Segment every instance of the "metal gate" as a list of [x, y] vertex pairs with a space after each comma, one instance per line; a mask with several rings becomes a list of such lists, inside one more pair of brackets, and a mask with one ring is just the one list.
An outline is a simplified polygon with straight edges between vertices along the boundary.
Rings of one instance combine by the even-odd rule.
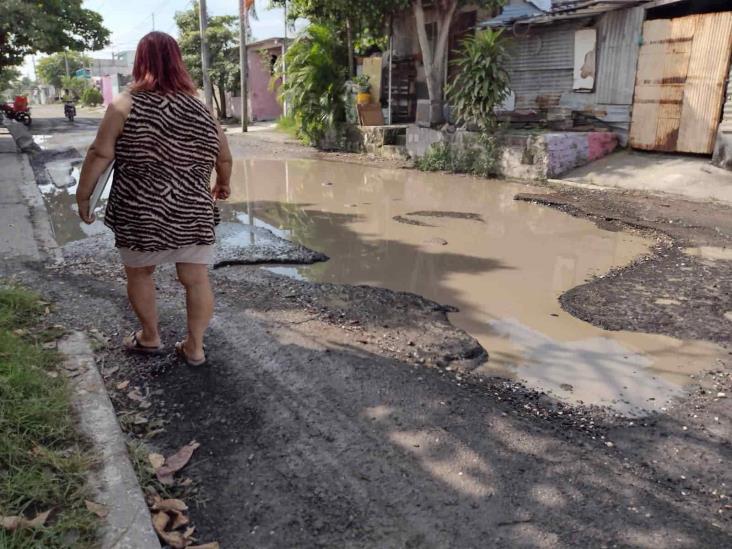
[[648, 21], [643, 24], [643, 43], [640, 50], [637, 70], [630, 136], [630, 146], [639, 149], [661, 151], [712, 154], [723, 101], [732, 47], [732, 12], [722, 12]]

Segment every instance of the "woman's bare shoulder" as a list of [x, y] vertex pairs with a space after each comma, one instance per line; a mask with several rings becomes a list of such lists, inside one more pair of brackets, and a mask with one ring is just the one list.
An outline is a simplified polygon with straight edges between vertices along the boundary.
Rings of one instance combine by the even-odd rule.
[[114, 98], [110, 106], [122, 114], [126, 117], [131, 110], [133, 103], [132, 95], [127, 91], [123, 91], [118, 95]]

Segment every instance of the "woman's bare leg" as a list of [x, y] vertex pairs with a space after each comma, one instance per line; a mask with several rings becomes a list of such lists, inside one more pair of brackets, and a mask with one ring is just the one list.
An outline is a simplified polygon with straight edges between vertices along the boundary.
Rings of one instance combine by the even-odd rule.
[[155, 266], [135, 268], [125, 266], [128, 297], [133, 309], [141, 323], [142, 329], [137, 336], [140, 345], [155, 347], [160, 345], [160, 338], [158, 326], [159, 321], [156, 300], [156, 290], [153, 275]]
[[213, 315], [213, 294], [209, 284], [208, 271], [208, 264], [178, 263], [176, 266], [179, 280], [186, 290], [187, 320], [188, 327], [187, 336], [184, 342], [183, 348], [188, 358], [195, 361], [204, 358], [203, 342], [204, 334]]

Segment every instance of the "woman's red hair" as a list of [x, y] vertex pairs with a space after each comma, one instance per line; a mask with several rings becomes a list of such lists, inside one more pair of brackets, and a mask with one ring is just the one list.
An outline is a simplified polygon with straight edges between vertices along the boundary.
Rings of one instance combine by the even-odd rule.
[[184, 93], [191, 95], [196, 95], [196, 87], [184, 64], [180, 49], [175, 39], [166, 33], [154, 31], [147, 34], [140, 41], [137, 47], [133, 71], [134, 81], [130, 87], [131, 91], [150, 91], [162, 94]]

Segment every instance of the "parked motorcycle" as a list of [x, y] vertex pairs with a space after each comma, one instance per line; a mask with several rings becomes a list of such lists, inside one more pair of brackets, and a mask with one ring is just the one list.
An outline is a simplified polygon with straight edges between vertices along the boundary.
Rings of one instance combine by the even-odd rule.
[[64, 105], [64, 114], [67, 119], [71, 122], [73, 122], [76, 115], [76, 108], [74, 103], [70, 101], [66, 101]]
[[12, 120], [15, 120], [29, 127], [32, 121], [27, 97], [23, 96], [16, 96], [13, 103], [7, 103], [0, 105], [0, 109], [3, 115]]

